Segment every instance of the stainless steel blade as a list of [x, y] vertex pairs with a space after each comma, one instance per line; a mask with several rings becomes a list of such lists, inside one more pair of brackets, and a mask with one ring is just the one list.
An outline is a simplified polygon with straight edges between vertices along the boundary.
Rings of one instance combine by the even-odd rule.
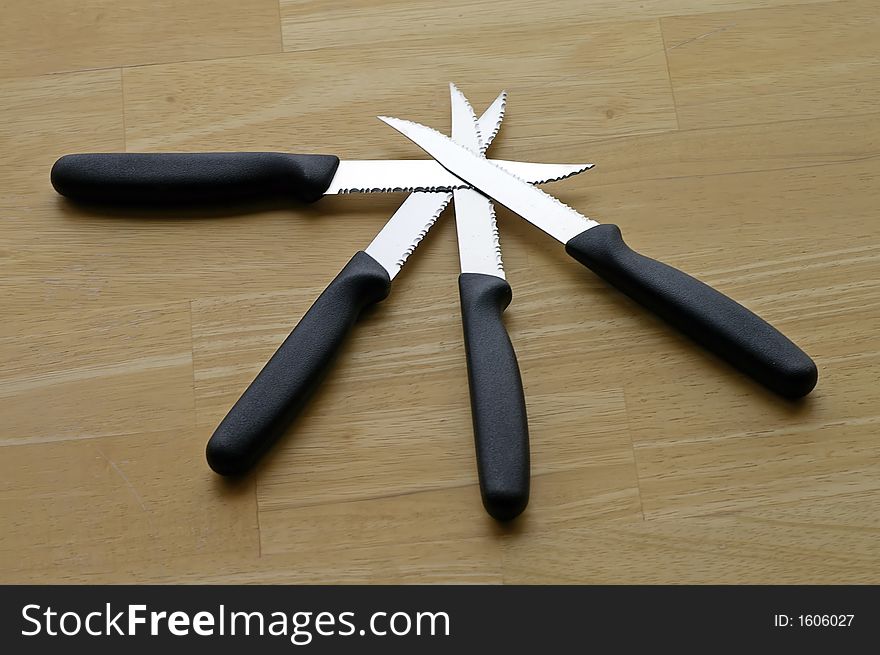
[[[452, 198], [452, 191], [447, 192], [413, 192], [403, 203], [367, 248], [366, 252], [384, 267], [392, 280], [397, 274], [403, 265], [438, 218]], [[481, 118], [491, 132], [490, 143], [498, 132], [504, 113], [504, 93], [482, 114]], [[432, 165], [437, 163], [427, 159]], [[445, 169], [438, 166], [445, 174]]]
[[[456, 227], [461, 271], [465, 273], [480, 273], [505, 278], [501, 255], [500, 242], [494, 208], [490, 198], [472, 189], [458, 189], [454, 191]], [[454, 141], [482, 157], [489, 143], [483, 138], [481, 126], [472, 107], [466, 97], [454, 84], [450, 84], [452, 116], [452, 137]], [[503, 107], [507, 96], [503, 91], [499, 98]], [[497, 126], [490, 126], [492, 139], [497, 133]]]
[[502, 91], [478, 120], [478, 125], [482, 139], [483, 153], [484, 154], [493, 141], [501, 126], [506, 110], [507, 91]]
[[364, 251], [385, 268], [392, 280], [409, 257], [436, 221], [452, 197], [452, 192], [432, 193], [421, 192], [410, 194]]
[[500, 243], [494, 207], [491, 200], [475, 190], [464, 189], [454, 191], [455, 207], [455, 219], [461, 273], [479, 273], [491, 275], [504, 279], [505, 275], [501, 255]]
[[[330, 185], [323, 195], [351, 193], [434, 191], [450, 191], [456, 188], [468, 188], [470, 185], [458, 178], [433, 160], [342, 160]], [[497, 160], [498, 165], [531, 183], [540, 184], [561, 180], [587, 170], [592, 165], [576, 164], [551, 164]]]
[[464, 180], [521, 216], [537, 227], [562, 243], [566, 243], [573, 237], [599, 224], [533, 186], [521, 178], [460, 146], [444, 135], [424, 125], [391, 117], [378, 117], [384, 122], [406, 136], [461, 179]]
[[480, 126], [476, 115], [470, 103], [464, 95], [454, 84], [450, 83], [452, 138], [454, 142], [476, 154], [482, 156], [485, 152]]

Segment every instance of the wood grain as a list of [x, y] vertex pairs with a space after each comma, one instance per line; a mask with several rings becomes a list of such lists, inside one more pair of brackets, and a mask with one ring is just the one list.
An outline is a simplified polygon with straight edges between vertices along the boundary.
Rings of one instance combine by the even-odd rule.
[[[285, 51], [304, 50], [330, 47], [351, 48], [355, 46], [385, 47], [399, 52], [403, 45], [418, 46], [418, 50], [437, 49], [430, 44], [445, 43], [454, 44], [457, 51], [464, 51], [470, 59], [494, 55], [495, 48], [506, 46], [506, 41], [527, 38], [540, 38], [556, 27], [584, 31], [585, 63], [602, 52], [586, 36], [596, 23], [617, 23], [626, 20], [697, 14], [780, 5], [806, 4], [822, 0], [670, 0], [641, 0], [637, 3], [614, 0], [593, 0], [589, 2], [552, 2], [528, 0], [508, 0], [490, 3], [475, 3], [464, 0], [452, 0], [441, 5], [431, 0], [373, 0], [367, 5], [342, 2], [316, 2], [312, 0], [280, 0]], [[532, 56], [538, 58], [558, 47], [557, 41], [543, 40]]]
[[[675, 583], [683, 581], [700, 584], [795, 583], [859, 584], [875, 580], [876, 562], [880, 553], [877, 544], [878, 525], [875, 506], [876, 492], [836, 496], [831, 502], [809, 502], [804, 497], [781, 507], [764, 507], [742, 512], [719, 512], [691, 518], [608, 523], [534, 535], [529, 539], [512, 539], [504, 553], [504, 582], [524, 584], [547, 583], [618, 584]], [[572, 566], [572, 552], [591, 560], [591, 565]]]
[[[194, 402], [192, 387], [193, 372], [189, 306], [185, 304], [61, 312], [32, 313], [4, 326], [0, 340], [0, 357], [5, 361], [0, 383], [0, 405], [4, 418], [3, 442], [7, 445], [142, 432], [146, 424], [153, 430], [191, 427]], [[84, 401], [91, 409], [83, 412]]]
[[21, 76], [99, 68], [142, 65], [160, 62], [273, 52], [281, 50], [278, 7], [276, 0], [153, 0], [147, 3], [136, 0], [84, 0], [74, 3], [63, 0], [49, 0], [36, 3], [25, 0], [4, 1], [0, 38], [4, 44], [0, 54], [0, 76]]
[[879, 97], [874, 83], [880, 63], [880, 49], [875, 22], [877, 6], [872, 0], [847, 1], [845, 9], [837, 2], [803, 6], [784, 6], [748, 11], [664, 18], [662, 23], [680, 123], [684, 127], [777, 121], [875, 112]]
[[0, 509], [4, 517], [4, 535], [0, 543], [6, 583], [50, 578], [58, 581], [139, 580], [151, 569], [174, 568], [174, 560], [193, 555], [205, 559], [205, 568], [229, 555], [259, 557], [259, 539], [253, 483], [228, 486], [200, 466], [203, 456], [203, 440], [188, 427], [154, 432], [4, 447], [5, 473], [0, 490]]
[[[104, 0], [77, 5], [12, 3], [0, 29], [0, 278], [5, 317], [0, 326], [0, 449], [7, 467], [0, 488], [0, 576], [6, 582], [519, 583], [831, 583], [880, 581], [880, 391], [880, 301], [878, 16], [869, 0], [650, 0], [638, 3], [507, 0], [486, 5], [378, 0], [360, 5], [294, 1], [136, 3]], [[385, 112], [449, 129], [447, 81], [456, 81], [480, 110], [506, 87], [510, 106], [491, 156], [536, 161], [595, 161], [595, 170], [546, 189], [597, 220], [619, 224], [630, 245], [692, 273], [763, 315], [805, 348], [820, 365], [820, 386], [802, 403], [783, 402], [666, 327], [569, 259], [557, 244], [502, 208], [498, 211], [505, 267], [515, 297], [505, 317], [521, 366], [531, 429], [533, 486], [529, 510], [512, 525], [498, 526], [480, 508], [458, 302], [455, 230], [448, 211], [409, 260], [388, 299], [365, 316], [305, 412], [251, 475], [233, 483], [216, 478], [204, 463], [204, 445], [217, 423], [326, 284], [397, 208], [402, 195], [330, 197], [309, 207], [269, 206], [214, 211], [112, 212], [70, 205], [53, 193], [47, 171], [61, 153], [91, 151], [268, 150], [335, 153], [345, 158], [420, 158], [422, 153], [374, 119]]]

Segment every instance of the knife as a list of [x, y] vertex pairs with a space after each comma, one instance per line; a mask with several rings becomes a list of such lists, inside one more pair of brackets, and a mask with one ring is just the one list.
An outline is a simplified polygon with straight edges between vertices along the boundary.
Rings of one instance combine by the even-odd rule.
[[[510, 520], [522, 513], [528, 503], [530, 482], [529, 436], [525, 399], [516, 354], [501, 317], [512, 298], [511, 288], [505, 278], [494, 208], [490, 199], [473, 189], [455, 189], [453, 193], [461, 273], [458, 279], [478, 474], [483, 505], [489, 514], [499, 520]], [[487, 126], [478, 120], [470, 103], [454, 84], [450, 84], [452, 127], [452, 139], [482, 157], [496, 134], [502, 117], [507, 94], [502, 92], [486, 113], [498, 115], [498, 121]]]
[[[468, 186], [433, 160], [341, 160], [334, 155], [292, 154], [273, 152], [221, 152], [217, 153], [90, 153], [64, 155], [56, 161], [51, 171], [51, 181], [57, 192], [73, 201], [99, 205], [147, 207], [182, 206], [197, 204], [220, 204], [251, 199], [288, 200], [310, 203], [325, 195], [362, 192], [435, 191], [451, 190]], [[560, 180], [585, 170], [584, 165], [530, 163], [498, 160], [497, 164], [521, 178], [537, 184]]]
[[322, 380], [343, 342], [364, 310], [389, 296], [392, 280], [447, 205], [437, 206], [431, 193], [409, 196], [364, 251], [358, 251], [317, 299], [226, 415], [208, 441], [206, 455], [210, 468], [222, 475], [241, 474], [253, 466], [259, 458], [282, 434], [303, 408]]
[[[311, 307], [220, 423], [207, 444], [206, 455], [210, 468], [222, 475], [241, 474], [253, 466], [259, 458], [285, 431], [317, 388], [333, 361], [336, 353], [364, 309], [381, 301], [389, 294], [392, 281], [452, 198], [452, 192], [413, 192], [403, 203], [365, 250], [357, 252]], [[483, 115], [489, 125], [497, 120], [491, 108]], [[579, 171], [590, 167], [576, 166]]]
[[396, 118], [379, 117], [386, 123], [410, 139], [461, 179], [471, 184], [565, 245], [568, 254], [637, 302], [765, 386], [784, 397], [799, 398], [809, 393], [817, 383], [818, 371], [812, 359], [784, 335], [755, 314], [725, 295], [679, 270], [633, 251], [624, 242], [619, 228], [612, 224], [601, 224], [582, 215], [553, 197], [534, 187], [426, 126]]

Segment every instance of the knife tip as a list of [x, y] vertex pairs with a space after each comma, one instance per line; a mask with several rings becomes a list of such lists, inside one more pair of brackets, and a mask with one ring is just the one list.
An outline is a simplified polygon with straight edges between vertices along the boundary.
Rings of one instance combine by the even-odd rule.
[[376, 117], [381, 121], [393, 127], [397, 128], [405, 122], [401, 119], [389, 116], [380, 115]]

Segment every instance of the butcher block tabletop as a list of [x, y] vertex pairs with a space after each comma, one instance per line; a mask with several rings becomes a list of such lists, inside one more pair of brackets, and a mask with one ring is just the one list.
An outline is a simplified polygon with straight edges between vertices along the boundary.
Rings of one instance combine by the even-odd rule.
[[[878, 583], [880, 579], [880, 17], [874, 0], [593, 0], [307, 2], [299, 0], [92, 0], [85, 2], [12, 0], [3, 5], [0, 34], [0, 582], [457, 583]], [[820, 374], [816, 391], [798, 403], [781, 399], [676, 332], [565, 255], [563, 247], [502, 207], [498, 211], [503, 260], [514, 298], [504, 317], [522, 370], [531, 436], [532, 501], [517, 521], [499, 525], [482, 509], [477, 479], [458, 291], [458, 257], [452, 210], [448, 208], [402, 270], [388, 299], [365, 315], [308, 408], [252, 473], [231, 481], [210, 471], [204, 445], [226, 412], [329, 281], [369, 241], [404, 199], [403, 194], [335, 195], [313, 204], [150, 212], [77, 206], [54, 192], [48, 174], [58, 156], [78, 152], [271, 151], [336, 154], [345, 159], [424, 159], [424, 152], [376, 119], [381, 113], [412, 119], [449, 132], [449, 81], [455, 82], [481, 113], [503, 88], [509, 95], [504, 125], [489, 154], [494, 158], [541, 162], [596, 162], [595, 169], [546, 189], [599, 222], [617, 223], [631, 246], [699, 277], [770, 321], [814, 358]]]

